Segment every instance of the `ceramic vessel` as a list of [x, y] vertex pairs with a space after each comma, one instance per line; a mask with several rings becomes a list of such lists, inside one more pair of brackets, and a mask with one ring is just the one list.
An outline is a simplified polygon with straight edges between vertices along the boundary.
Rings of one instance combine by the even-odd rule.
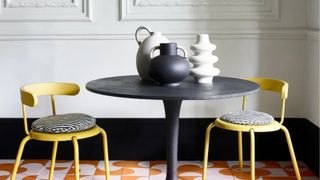
[[[162, 85], [173, 86], [179, 85], [179, 82], [186, 78], [189, 74], [190, 70], [190, 66], [188, 62], [186, 56], [187, 58], [186, 51], [181, 47], [177, 47], [177, 43], [161, 43], [160, 46], [155, 46], [155, 47], [151, 49], [150, 53], [151, 63], [150, 61], [149, 73], [151, 77]], [[153, 57], [154, 51], [156, 50], [159, 49], [160, 51], [160, 55], [155, 57]], [[177, 51], [178, 49], [182, 50], [184, 54], [184, 57], [177, 55]]]
[[195, 44], [191, 45], [191, 50], [194, 51], [194, 55], [189, 57], [189, 61], [193, 64], [193, 67], [190, 74], [194, 77], [195, 82], [200, 83], [212, 83], [213, 77], [219, 74], [220, 70], [219, 69], [214, 67], [214, 63], [218, 62], [218, 57], [212, 54], [212, 53], [216, 48], [216, 46], [210, 42], [208, 34], [200, 34], [198, 35], [197, 36], [197, 40]]
[[[152, 32], [151, 29], [144, 26], [139, 26], [141, 27], [138, 27], [135, 33], [135, 37], [137, 42], [139, 46], [137, 53], [136, 60], [136, 64], [137, 70], [141, 79], [146, 80], [152, 80], [148, 72], [149, 72], [150, 55], [150, 51], [153, 47], [157, 46], [161, 43], [167, 43], [170, 41], [165, 37], [163, 36], [161, 32]], [[138, 40], [138, 37], [139, 33], [143, 30], [144, 30], [148, 32], [148, 37], [143, 40], [143, 41]]]

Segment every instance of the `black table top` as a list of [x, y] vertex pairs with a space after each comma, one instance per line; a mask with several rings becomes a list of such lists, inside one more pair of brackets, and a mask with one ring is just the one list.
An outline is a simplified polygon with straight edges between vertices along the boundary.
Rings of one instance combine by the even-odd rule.
[[146, 99], [169, 100], [202, 100], [217, 99], [237, 97], [253, 93], [259, 90], [259, 85], [253, 82], [241, 79], [236, 78], [226, 77], [217, 76], [213, 78], [213, 84], [201, 84], [195, 83], [191, 77], [186, 78], [184, 81], [180, 82], [180, 86], [162, 86], [157, 84], [156, 82], [144, 81], [137, 75], [130, 75], [128, 76], [121, 76], [104, 78], [91, 81], [86, 84], [86, 88], [90, 91], [95, 93], [112, 96], [129, 98]]

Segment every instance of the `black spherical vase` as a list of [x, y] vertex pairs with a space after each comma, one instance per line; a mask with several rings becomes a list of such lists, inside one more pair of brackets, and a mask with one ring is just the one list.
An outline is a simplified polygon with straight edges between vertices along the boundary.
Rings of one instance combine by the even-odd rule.
[[[177, 43], [161, 43], [160, 46], [155, 46], [157, 47], [152, 48], [150, 52], [151, 60], [149, 68], [149, 75], [156, 81], [162, 85], [169, 86], [175, 86], [179, 85], [179, 82], [185, 79], [189, 74], [190, 70], [190, 66], [188, 62], [187, 63], [186, 52], [182, 47], [177, 47]], [[160, 55], [153, 58], [153, 54], [156, 49], [160, 49]], [[184, 57], [177, 55], [177, 49], [181, 49], [184, 53]]]

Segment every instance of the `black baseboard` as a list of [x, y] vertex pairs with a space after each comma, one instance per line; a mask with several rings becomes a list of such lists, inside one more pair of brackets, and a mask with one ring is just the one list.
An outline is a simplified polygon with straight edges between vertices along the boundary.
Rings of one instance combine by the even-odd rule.
[[[165, 141], [166, 131], [164, 119], [97, 119], [99, 126], [105, 129], [108, 135], [110, 159], [117, 160], [121, 159], [130, 160], [164, 160], [166, 155], [165, 150]], [[287, 118], [284, 125], [289, 129], [295, 150], [297, 159], [305, 162], [319, 177], [319, 128], [306, 119], [296, 118]], [[208, 124], [212, 122], [213, 118], [194, 118], [190, 119], [180, 119], [179, 146], [179, 160], [202, 160], [203, 156], [204, 138], [205, 130]], [[290, 160], [288, 149], [283, 132], [279, 131], [268, 133], [256, 133], [256, 160], [275, 160], [279, 161], [286, 160]], [[0, 155], [0, 159], [14, 159], [20, 142], [24, 136], [23, 123], [22, 119], [4, 118], [0, 118], [0, 138], [1, 142]], [[220, 160], [237, 160], [237, 133], [216, 128], [212, 132], [209, 159]], [[80, 159], [103, 159], [101, 136], [79, 140], [80, 152]], [[52, 144], [47, 142], [31, 141], [25, 147], [23, 158], [30, 159], [50, 159]], [[57, 159], [73, 159], [73, 148], [71, 142], [61, 142], [59, 145]], [[246, 132], [243, 137], [244, 145], [244, 159], [249, 159], [249, 138]]]

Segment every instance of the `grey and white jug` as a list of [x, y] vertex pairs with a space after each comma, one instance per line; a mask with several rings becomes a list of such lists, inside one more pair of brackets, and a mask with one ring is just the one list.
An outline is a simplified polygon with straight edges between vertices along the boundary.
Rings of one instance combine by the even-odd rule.
[[[137, 52], [136, 61], [137, 70], [142, 80], [154, 80], [150, 77], [149, 73], [150, 59], [150, 51], [153, 47], [158, 46], [162, 43], [169, 43], [169, 40], [165, 37], [163, 36], [161, 32], [152, 32], [152, 30], [151, 29], [144, 26], [139, 26], [141, 27], [138, 27], [135, 33], [135, 37], [139, 47]], [[142, 41], [138, 40], [138, 35], [142, 30], [146, 30], [149, 34], [149, 36]]]

